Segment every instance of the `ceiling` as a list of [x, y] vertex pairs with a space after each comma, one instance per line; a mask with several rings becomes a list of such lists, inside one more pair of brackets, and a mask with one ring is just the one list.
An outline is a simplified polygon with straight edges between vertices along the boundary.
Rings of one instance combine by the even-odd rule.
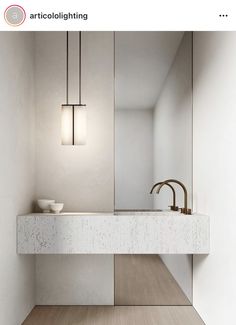
[[116, 32], [115, 41], [115, 100], [117, 109], [149, 109], [154, 107], [174, 58], [184, 33], [182, 32]]

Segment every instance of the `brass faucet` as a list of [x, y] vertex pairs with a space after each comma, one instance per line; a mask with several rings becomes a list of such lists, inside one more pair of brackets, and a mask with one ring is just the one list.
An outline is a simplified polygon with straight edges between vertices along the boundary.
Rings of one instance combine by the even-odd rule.
[[[178, 206], [176, 206], [176, 194], [173, 186], [167, 183], [165, 184], [163, 184], [169, 187], [170, 188], [171, 188], [173, 195], [173, 202], [171, 206], [170, 207], [171, 210], [174, 211], [178, 211]], [[151, 195], [153, 192], [153, 191], [157, 186], [162, 184], [164, 182], [159, 182], [155, 184], [154, 185], [151, 190], [150, 193]]]
[[172, 182], [172, 183], [176, 183], [181, 186], [184, 192], [184, 208], [181, 208], [181, 213], [189, 215], [191, 215], [191, 209], [188, 208], [188, 203], [187, 190], [183, 183], [177, 180], [173, 179], [170, 179], [166, 180], [160, 184], [157, 190], [158, 195], [160, 191], [163, 186], [168, 184]]

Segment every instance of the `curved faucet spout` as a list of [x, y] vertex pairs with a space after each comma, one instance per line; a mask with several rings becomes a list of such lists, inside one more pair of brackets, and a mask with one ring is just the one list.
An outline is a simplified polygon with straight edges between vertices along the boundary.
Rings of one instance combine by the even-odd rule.
[[154, 188], [161, 184], [164, 182], [157, 182], [159, 183], [155, 183], [152, 188], [150, 192], [150, 194], [152, 194], [154, 189], [156, 189]]
[[[171, 207], [170, 205], [171, 210], [176, 211], [178, 211], [178, 207], [176, 205], [176, 194], [173, 186], [167, 183], [165, 184], [163, 184], [169, 187], [172, 191], [173, 195], [173, 202]], [[154, 185], [151, 190], [150, 193], [151, 195], [153, 192], [153, 191], [157, 186], [162, 184], [164, 182], [159, 182], [155, 184]]]
[[159, 186], [157, 190], [158, 195], [160, 191], [163, 186], [169, 183], [175, 183], [181, 186], [184, 192], [184, 208], [181, 208], [181, 213], [187, 214], [191, 214], [191, 209], [188, 209], [188, 197], [187, 190], [184, 184], [181, 182], [177, 180], [173, 179], [168, 179], [164, 181], [159, 185]]

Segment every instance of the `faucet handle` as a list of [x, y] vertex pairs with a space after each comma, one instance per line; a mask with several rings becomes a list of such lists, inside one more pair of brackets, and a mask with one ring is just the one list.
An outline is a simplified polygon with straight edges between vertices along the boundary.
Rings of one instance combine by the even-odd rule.
[[179, 209], [179, 207], [178, 206], [170, 205], [169, 208], [170, 206], [170, 210], [174, 211], [178, 211]]
[[191, 215], [192, 213], [191, 209], [187, 208], [188, 209], [184, 208], [182, 208], [180, 209], [181, 213], [188, 215]]

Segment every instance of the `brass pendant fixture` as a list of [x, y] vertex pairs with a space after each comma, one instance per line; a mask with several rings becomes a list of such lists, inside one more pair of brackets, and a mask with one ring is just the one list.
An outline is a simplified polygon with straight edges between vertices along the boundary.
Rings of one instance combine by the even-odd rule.
[[81, 47], [82, 41], [82, 34], [80, 30], [79, 35], [79, 103], [75, 103], [73, 104], [69, 103], [69, 32], [66, 33], [66, 103], [61, 105], [61, 139], [63, 145], [82, 145], [86, 144], [87, 132], [87, 113], [86, 104], [82, 104], [82, 69], [81, 71], [82, 65], [81, 63], [82, 59], [82, 45]]

